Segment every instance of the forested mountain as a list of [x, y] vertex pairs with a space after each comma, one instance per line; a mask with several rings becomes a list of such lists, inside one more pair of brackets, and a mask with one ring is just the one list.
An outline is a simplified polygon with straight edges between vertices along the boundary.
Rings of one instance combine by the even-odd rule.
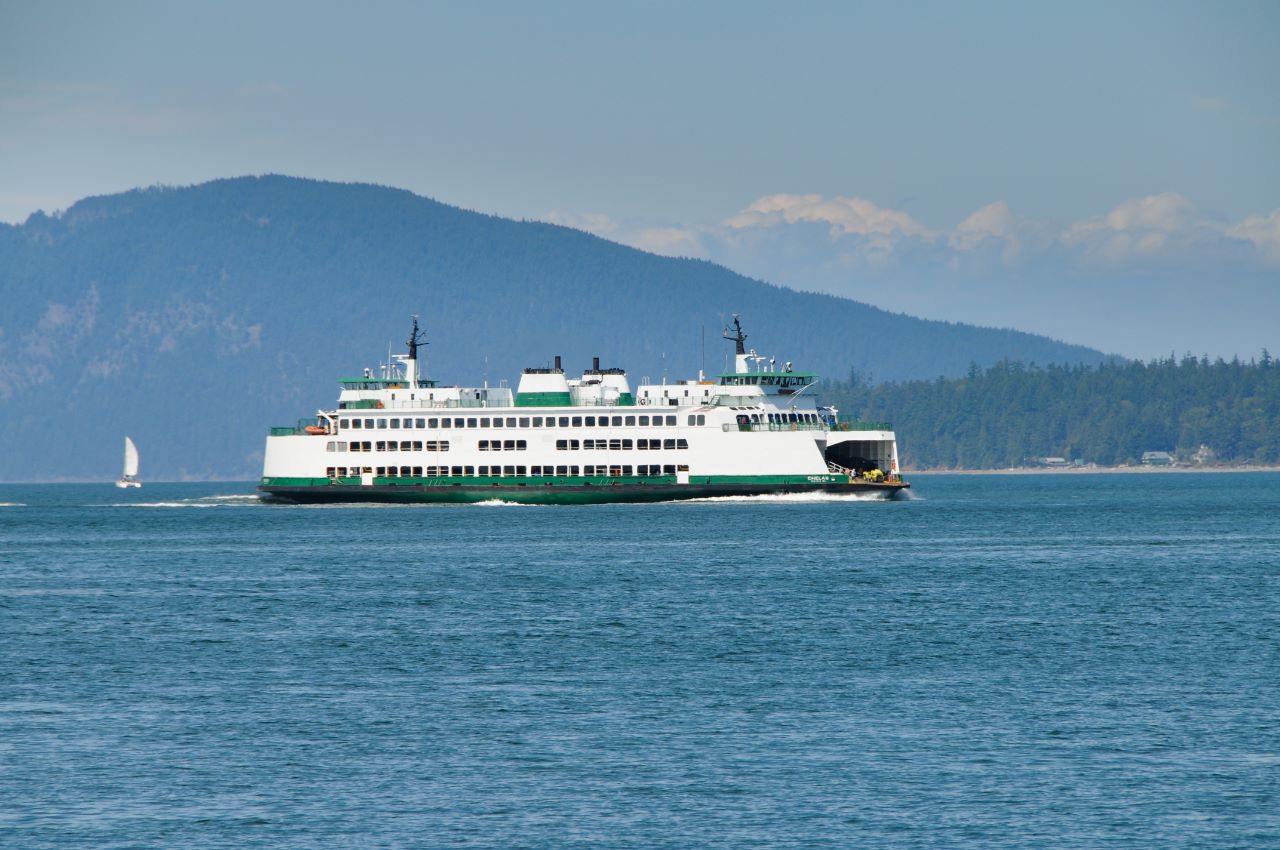
[[257, 476], [266, 426], [292, 421], [336, 400], [336, 378], [384, 360], [389, 342], [399, 351], [412, 313], [423, 314], [432, 374], [449, 382], [514, 379], [522, 366], [542, 365], [561, 353], [571, 371], [597, 355], [639, 377], [696, 373], [705, 328], [707, 369], [719, 371], [726, 348], [718, 338], [722, 316], [742, 312], [753, 346], [804, 367], [842, 376], [852, 367], [885, 380], [961, 373], [971, 360], [985, 366], [1003, 358], [1068, 363], [1099, 363], [1102, 353], [1023, 333], [912, 319], [835, 297], [791, 291], [750, 279], [706, 262], [658, 257], [559, 226], [507, 220], [453, 208], [399, 189], [274, 177], [226, 179], [188, 188], [155, 188], [83, 200], [55, 217], [37, 213], [20, 226], [0, 225], [0, 438], [0, 480], [112, 477], [117, 472], [122, 434], [131, 433], [143, 451], [143, 478]]
[[1174, 451], [1185, 459], [1207, 445], [1217, 462], [1280, 464], [1280, 365], [1264, 351], [1260, 362], [1211, 361], [1190, 356], [1155, 361], [1104, 364], [1098, 367], [1031, 367], [1005, 360], [984, 370], [972, 365], [966, 378], [875, 384], [856, 379], [826, 388], [822, 399], [867, 419], [892, 421], [895, 427], [904, 464], [909, 468], [998, 468], [1024, 465], [1044, 456], [1108, 465], [1137, 463], [1145, 451]]

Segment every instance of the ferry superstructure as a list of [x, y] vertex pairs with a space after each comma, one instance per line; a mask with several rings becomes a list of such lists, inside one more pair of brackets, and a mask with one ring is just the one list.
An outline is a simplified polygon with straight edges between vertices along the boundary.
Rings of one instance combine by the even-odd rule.
[[291, 502], [473, 502], [497, 500], [539, 504], [634, 502], [799, 492], [862, 493], [888, 498], [909, 487], [900, 477], [895, 433], [887, 423], [858, 422], [817, 404], [812, 391], [819, 376], [783, 366], [748, 349], [739, 319], [724, 336], [735, 344], [734, 369], [711, 381], [703, 379], [631, 386], [624, 369], [600, 367], [599, 358], [577, 378], [568, 378], [557, 355], [551, 368], [525, 368], [517, 388], [446, 386], [419, 373], [418, 349], [423, 343], [416, 316], [405, 353], [360, 377], [342, 379], [338, 405], [294, 426], [272, 428], [267, 438], [260, 492], [271, 500]]

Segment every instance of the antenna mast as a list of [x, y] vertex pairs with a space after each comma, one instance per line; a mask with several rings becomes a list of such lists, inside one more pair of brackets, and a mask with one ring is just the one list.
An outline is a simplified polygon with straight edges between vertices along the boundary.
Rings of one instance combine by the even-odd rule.
[[412, 327], [411, 334], [407, 342], [408, 354], [407, 359], [409, 363], [408, 369], [410, 373], [406, 376], [415, 387], [420, 376], [427, 371], [417, 369], [418, 351], [419, 345], [429, 345], [425, 340], [425, 333], [419, 330], [418, 315], [412, 313]]
[[734, 333], [730, 335], [730, 329], [726, 327], [723, 333], [723, 337], [727, 340], [735, 342], [736, 346], [735, 354], [740, 355], [746, 355], [745, 345], [744, 344], [747, 336], [743, 331], [740, 322], [740, 314], [733, 314], [733, 329]]

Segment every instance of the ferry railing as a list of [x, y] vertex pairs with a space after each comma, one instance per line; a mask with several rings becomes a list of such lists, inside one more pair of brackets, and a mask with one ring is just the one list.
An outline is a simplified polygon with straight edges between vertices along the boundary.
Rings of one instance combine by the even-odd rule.
[[738, 431], [745, 432], [778, 432], [801, 431], [817, 431], [828, 430], [825, 423], [798, 422], [776, 423], [756, 423], [726, 423], [722, 425], [722, 430], [726, 432]]
[[893, 431], [892, 423], [862, 420], [855, 417], [842, 415], [837, 417], [831, 430], [842, 431]]
[[843, 419], [834, 423], [825, 421], [815, 423], [803, 422], [770, 423], [766, 422], [736, 423], [724, 423], [721, 429], [726, 432], [738, 431], [747, 432], [821, 431], [837, 431], [841, 432], [858, 431], [892, 431], [892, 425], [888, 423]]

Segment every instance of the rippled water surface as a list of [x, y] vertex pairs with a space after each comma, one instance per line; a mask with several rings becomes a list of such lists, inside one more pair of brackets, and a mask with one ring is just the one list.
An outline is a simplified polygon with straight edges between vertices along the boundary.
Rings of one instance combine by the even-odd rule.
[[912, 501], [755, 499], [644, 506], [281, 507], [257, 504], [248, 485], [0, 486], [0, 845], [7, 847], [628, 847], [1070, 847], [1280, 847], [1280, 476], [1272, 474], [1154, 475], [918, 476]]

